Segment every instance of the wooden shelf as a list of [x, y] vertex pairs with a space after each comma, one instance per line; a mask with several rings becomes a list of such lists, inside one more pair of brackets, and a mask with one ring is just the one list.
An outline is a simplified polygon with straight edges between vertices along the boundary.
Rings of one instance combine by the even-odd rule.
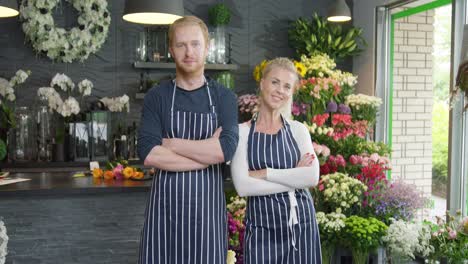
[[[175, 69], [175, 63], [153, 62], [134, 62], [133, 64], [134, 68], [143, 69]], [[240, 67], [239, 66], [235, 64], [205, 64], [205, 68], [206, 70], [227, 71], [232, 70], [236, 70]]]

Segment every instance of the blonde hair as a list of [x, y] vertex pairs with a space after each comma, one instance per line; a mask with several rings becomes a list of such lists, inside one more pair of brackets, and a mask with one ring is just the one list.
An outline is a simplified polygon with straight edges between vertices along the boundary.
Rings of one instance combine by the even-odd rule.
[[[271, 60], [267, 63], [262, 72], [262, 79], [265, 79], [270, 72], [275, 68], [280, 68], [288, 71], [292, 73], [293, 73], [296, 78], [295, 85], [293, 86], [296, 86], [299, 80], [299, 76], [297, 72], [297, 70], [294, 64], [290, 59], [283, 57], [278, 57], [276, 58]], [[291, 119], [292, 113], [291, 115], [292, 110], [293, 96], [291, 96], [288, 101], [280, 110], [280, 112], [284, 118], [289, 119]], [[259, 97], [260, 101], [260, 105], [261, 103], [261, 96]]]
[[205, 42], [205, 46], [209, 44], [209, 36], [208, 29], [206, 25], [202, 20], [197, 17], [193, 16], [185, 16], [181, 18], [180, 18], [175, 21], [170, 25], [168, 33], [169, 43], [170, 47], [173, 43], [173, 41], [176, 28], [181, 27], [187, 26], [191, 26], [195, 25], [200, 27], [201, 30], [204, 37]]

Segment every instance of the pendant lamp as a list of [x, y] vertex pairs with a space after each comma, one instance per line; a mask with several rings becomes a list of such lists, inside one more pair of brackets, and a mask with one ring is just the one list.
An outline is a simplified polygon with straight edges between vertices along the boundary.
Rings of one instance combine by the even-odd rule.
[[0, 0], [0, 18], [13, 17], [19, 15], [18, 6], [18, 4], [16, 0]]
[[141, 24], [162, 25], [172, 24], [176, 20], [184, 15], [183, 0], [126, 0], [124, 10], [123, 19], [129, 22]]
[[351, 12], [348, 6], [345, 1], [346, 0], [335, 0], [328, 12], [327, 20], [331, 22], [343, 22], [350, 21], [351, 19]]

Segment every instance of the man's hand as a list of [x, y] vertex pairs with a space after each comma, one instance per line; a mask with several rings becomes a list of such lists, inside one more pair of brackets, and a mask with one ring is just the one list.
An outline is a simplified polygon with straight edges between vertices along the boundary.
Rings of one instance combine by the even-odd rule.
[[173, 151], [172, 145], [173, 147], [174, 145], [176, 140], [179, 140], [176, 138], [163, 138], [162, 141], [162, 146], [168, 149]]
[[222, 127], [218, 127], [214, 133], [213, 132], [212, 138], [219, 138], [222, 131]]

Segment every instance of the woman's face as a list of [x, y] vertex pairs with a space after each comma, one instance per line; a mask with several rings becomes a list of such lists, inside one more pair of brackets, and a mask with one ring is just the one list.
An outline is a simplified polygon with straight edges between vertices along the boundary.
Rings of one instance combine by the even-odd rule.
[[283, 107], [289, 100], [293, 94], [298, 79], [296, 74], [289, 71], [280, 67], [275, 67], [260, 81], [260, 87], [261, 91], [260, 95], [262, 99], [262, 105], [272, 110], [277, 110]]

